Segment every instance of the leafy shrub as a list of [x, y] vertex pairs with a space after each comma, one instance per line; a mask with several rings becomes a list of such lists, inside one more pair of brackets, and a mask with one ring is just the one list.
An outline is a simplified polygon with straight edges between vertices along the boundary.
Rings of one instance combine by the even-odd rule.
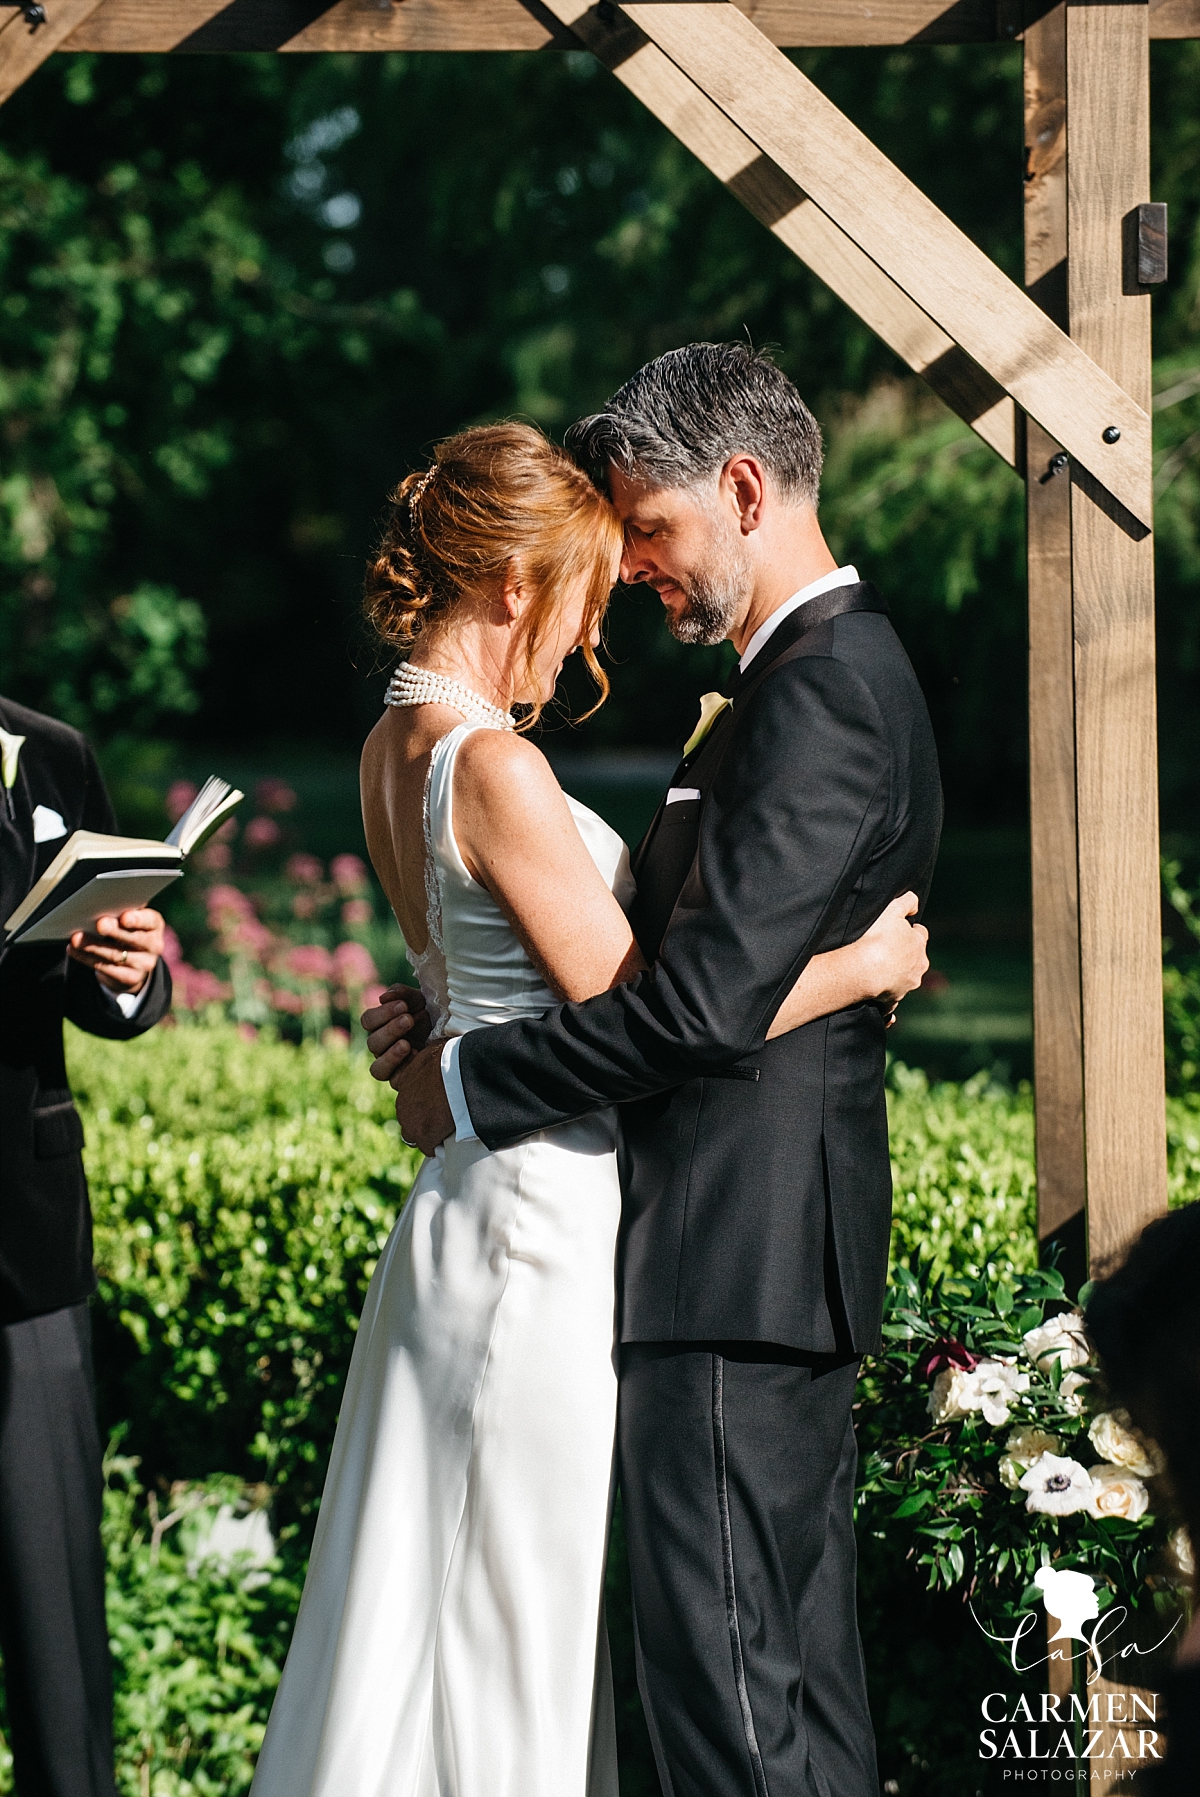
[[[101, 1281], [96, 1317], [99, 1369], [109, 1418], [131, 1423], [127, 1442], [147, 1486], [224, 1472], [272, 1484], [282, 1566], [268, 1587], [250, 1591], [209, 1569], [192, 1578], [184, 1544], [164, 1543], [157, 1565], [150, 1557], [151, 1516], [128, 1468], [116, 1472], [107, 1504], [123, 1794], [186, 1797], [243, 1791], [275, 1686], [365, 1287], [419, 1162], [400, 1142], [388, 1091], [369, 1079], [364, 1056], [341, 1046], [256, 1035], [214, 1013], [118, 1046], [69, 1032], [70, 1071], [85, 1119]], [[899, 1771], [909, 1792], [919, 1758], [942, 1759], [918, 1788], [952, 1797], [973, 1786], [955, 1717], [974, 1704], [990, 1651], [955, 1591], [925, 1593], [917, 1527], [962, 1524], [941, 1510], [949, 1466], [924, 1449], [906, 1469], [904, 1494], [887, 1488], [899, 1456], [929, 1430], [928, 1383], [912, 1374], [918, 1351], [895, 1337], [860, 1389], [866, 1481], [860, 1597], [885, 1776]], [[1031, 1308], [1036, 1252], [1032, 1100], [979, 1076], [965, 1085], [929, 1085], [923, 1075], [894, 1065], [889, 1097], [896, 1190], [893, 1308], [914, 1309], [932, 1329], [980, 1349], [985, 1320], [940, 1315], [971, 1303], [954, 1281], [980, 1282], [980, 1309], [997, 1326]], [[1172, 1202], [1200, 1196], [1200, 1096], [1168, 1101]], [[654, 1789], [650, 1766], [633, 1765], [640, 1727], [618, 1610], [615, 1643], [630, 1789]], [[1020, 1540], [1026, 1514], [1018, 1498], [987, 1489]], [[985, 1471], [1004, 1445], [976, 1432]], [[929, 1504], [898, 1519], [892, 1513], [928, 1486]], [[618, 1536], [611, 1584], [622, 1587]], [[949, 1534], [938, 1549], [954, 1574]], [[910, 1281], [925, 1262], [919, 1300]]]
[[976, 1277], [990, 1262], [1006, 1272], [1027, 1271], [1037, 1263], [1036, 1198], [1032, 1094], [1026, 1086], [1014, 1094], [982, 1072], [962, 1084], [931, 1085], [923, 1072], [894, 1063], [890, 1073], [889, 1113], [894, 1189], [892, 1252], [894, 1264], [914, 1269], [925, 1263], [933, 1273], [960, 1271]]
[[88, 1168], [96, 1222], [101, 1373], [111, 1419], [133, 1418], [133, 1444], [155, 1471], [196, 1478], [218, 1468], [270, 1480], [287, 1521], [311, 1515], [320, 1487], [358, 1316], [369, 1279], [420, 1159], [400, 1142], [389, 1090], [370, 1080], [364, 1059], [341, 1049], [243, 1038], [235, 1026], [187, 1022], [117, 1047], [71, 1032], [71, 1077], [86, 1120]]

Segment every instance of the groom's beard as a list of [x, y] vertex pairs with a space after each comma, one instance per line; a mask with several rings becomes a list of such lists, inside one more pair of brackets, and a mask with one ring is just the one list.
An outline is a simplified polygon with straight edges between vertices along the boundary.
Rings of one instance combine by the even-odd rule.
[[676, 615], [668, 615], [668, 629], [677, 640], [688, 645], [713, 646], [726, 640], [741, 608], [751, 595], [752, 577], [748, 559], [731, 549], [711, 555], [709, 568], [703, 573], [696, 571], [678, 582], [686, 595], [686, 607]]

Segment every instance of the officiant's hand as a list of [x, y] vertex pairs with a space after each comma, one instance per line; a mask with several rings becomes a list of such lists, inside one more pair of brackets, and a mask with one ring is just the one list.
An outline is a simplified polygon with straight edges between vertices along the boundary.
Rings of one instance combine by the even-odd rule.
[[363, 1012], [360, 1020], [373, 1058], [370, 1070], [373, 1077], [382, 1082], [389, 1082], [408, 1059], [425, 1045], [429, 1036], [431, 1023], [422, 993], [417, 989], [398, 984], [385, 989], [380, 995], [378, 1005]]
[[441, 1050], [444, 1045], [439, 1042], [420, 1050], [391, 1081], [397, 1091], [396, 1112], [403, 1140], [430, 1157], [454, 1130], [454, 1121], [446, 1095], [441, 1069]]
[[100, 984], [115, 994], [137, 995], [145, 985], [163, 952], [165, 923], [161, 914], [151, 909], [137, 908], [97, 919], [92, 932], [77, 931], [70, 938], [67, 952], [70, 958], [93, 969]]

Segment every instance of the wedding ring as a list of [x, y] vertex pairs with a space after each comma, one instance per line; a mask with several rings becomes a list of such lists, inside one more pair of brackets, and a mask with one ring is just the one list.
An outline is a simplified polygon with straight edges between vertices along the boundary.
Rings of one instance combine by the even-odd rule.
[[121, 954], [119, 958], [118, 965], [125, 965], [128, 959], [129, 952], [127, 947], [122, 949]]

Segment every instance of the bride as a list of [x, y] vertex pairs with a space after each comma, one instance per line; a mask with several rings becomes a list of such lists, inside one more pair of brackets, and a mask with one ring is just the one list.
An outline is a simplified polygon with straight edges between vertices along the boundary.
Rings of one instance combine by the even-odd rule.
[[[424, 1166], [371, 1281], [352, 1358], [296, 1630], [254, 1780], [253, 1797], [617, 1797], [615, 1738], [602, 1603], [615, 1424], [614, 1269], [620, 1205], [613, 1110], [546, 1130], [502, 1151], [448, 1140]], [[400, 484], [366, 585], [368, 618], [385, 643], [412, 653], [398, 667], [362, 758], [362, 806], [371, 857], [402, 929], [436, 1035], [459, 1033], [534, 1014], [632, 978], [644, 965], [624, 912], [633, 892], [626, 847], [599, 817], [562, 792], [544, 756], [513, 727], [514, 704], [532, 721], [554, 692], [565, 656], [579, 648], [604, 697], [608, 684], [595, 658], [603, 613], [618, 570], [622, 531], [612, 507], [565, 454], [523, 424], [474, 428], [440, 445], [431, 469]], [[923, 975], [925, 933], [904, 920], [917, 901], [907, 894], [858, 943], [813, 960], [781, 1008], [771, 1035], [872, 997], [890, 1006]]]

